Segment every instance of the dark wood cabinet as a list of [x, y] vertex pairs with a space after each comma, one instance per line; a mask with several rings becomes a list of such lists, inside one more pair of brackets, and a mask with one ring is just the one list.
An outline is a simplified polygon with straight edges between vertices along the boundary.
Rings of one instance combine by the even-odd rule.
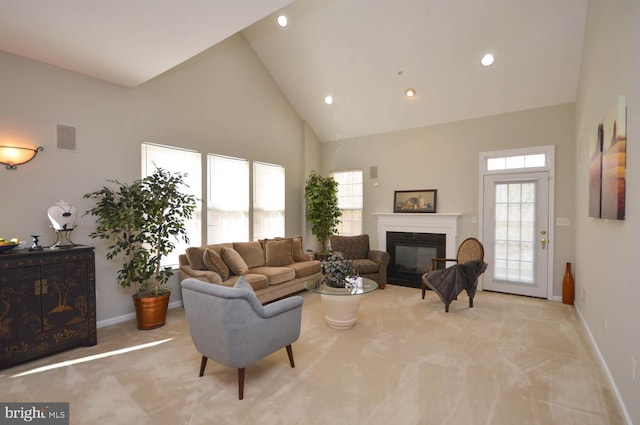
[[0, 254], [0, 369], [78, 346], [89, 346], [97, 344], [95, 294], [95, 257], [93, 247], [78, 246], [73, 248], [57, 249], [45, 249], [41, 251], [15, 250]]

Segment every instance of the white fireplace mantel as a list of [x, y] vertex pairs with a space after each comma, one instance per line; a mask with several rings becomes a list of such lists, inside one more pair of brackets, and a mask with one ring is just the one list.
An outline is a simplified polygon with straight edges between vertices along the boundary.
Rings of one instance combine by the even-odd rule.
[[461, 214], [457, 213], [374, 213], [373, 215], [377, 217], [378, 241], [378, 249], [386, 252], [386, 232], [436, 233], [446, 235], [446, 254], [447, 258], [451, 258], [456, 255], [458, 226], [458, 220]]

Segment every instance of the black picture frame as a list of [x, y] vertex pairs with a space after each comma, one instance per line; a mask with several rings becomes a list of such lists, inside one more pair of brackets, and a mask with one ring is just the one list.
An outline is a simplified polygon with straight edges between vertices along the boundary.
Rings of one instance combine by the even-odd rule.
[[437, 197], [437, 189], [430, 189], [428, 190], [408, 190], [394, 191], [394, 196], [393, 213], [436, 213]]

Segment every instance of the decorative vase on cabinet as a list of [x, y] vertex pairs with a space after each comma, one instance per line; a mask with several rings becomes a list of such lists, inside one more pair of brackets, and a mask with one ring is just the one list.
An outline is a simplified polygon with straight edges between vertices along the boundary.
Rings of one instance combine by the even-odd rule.
[[563, 297], [562, 295], [563, 303], [566, 304], [573, 305], [574, 301], [574, 282], [571, 271], [571, 263], [567, 262], [566, 267], [565, 273], [563, 279]]

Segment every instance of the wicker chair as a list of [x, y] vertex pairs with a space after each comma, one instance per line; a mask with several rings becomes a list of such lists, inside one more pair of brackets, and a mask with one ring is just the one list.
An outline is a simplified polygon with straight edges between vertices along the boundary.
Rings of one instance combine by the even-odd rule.
[[[444, 268], [447, 262], [454, 262], [458, 265], [461, 265], [471, 261], [475, 261], [479, 263], [479, 275], [486, 269], [486, 265], [483, 261], [484, 257], [484, 249], [482, 243], [477, 239], [472, 237], [464, 240], [460, 245], [457, 252], [457, 256], [455, 259], [447, 258], [433, 258], [431, 270], [422, 277], [422, 299], [424, 299], [427, 287], [428, 289], [426, 279], [428, 274], [437, 270], [437, 264], [444, 265], [440, 267], [440, 269]], [[473, 297], [475, 293], [475, 284], [472, 288], [467, 288], [467, 292], [469, 293], [469, 307], [473, 307]], [[444, 300], [445, 304], [445, 309], [448, 313], [449, 306], [449, 302]], [[477, 279], [475, 279], [475, 283], [477, 286]]]

